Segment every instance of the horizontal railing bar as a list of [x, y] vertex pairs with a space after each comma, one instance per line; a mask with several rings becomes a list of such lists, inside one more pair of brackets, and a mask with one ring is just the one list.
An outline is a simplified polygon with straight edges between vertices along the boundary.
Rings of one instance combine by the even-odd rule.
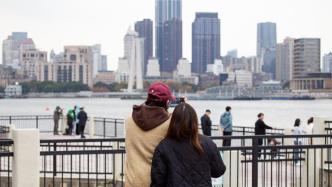
[[114, 154], [125, 154], [125, 150], [70, 150], [66, 151], [41, 151], [40, 154], [42, 156], [48, 156], [65, 155], [97, 155]]

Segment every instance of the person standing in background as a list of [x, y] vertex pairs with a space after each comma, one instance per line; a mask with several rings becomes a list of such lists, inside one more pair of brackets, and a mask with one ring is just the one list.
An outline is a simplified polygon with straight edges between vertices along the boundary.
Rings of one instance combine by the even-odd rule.
[[76, 135], [80, 135], [79, 124], [78, 114], [80, 111], [80, 109], [78, 105], [75, 105], [74, 108], [74, 116], [73, 127], [73, 131]]
[[313, 134], [313, 129], [314, 125], [313, 121], [314, 123], [314, 118], [312, 117], [308, 119], [307, 124], [308, 124], [306, 128], [306, 134], [310, 135]]
[[54, 135], [59, 135], [58, 131], [59, 125], [59, 121], [62, 115], [62, 110], [58, 105], [54, 111], [53, 117], [54, 121], [54, 132], [53, 130]]
[[72, 135], [74, 121], [75, 119], [75, 113], [73, 109], [69, 109], [66, 116], [67, 118], [67, 123], [68, 129], [67, 127], [65, 135]]
[[[301, 123], [301, 120], [300, 119], [296, 119], [294, 125], [294, 129], [292, 131], [294, 136], [301, 135], [303, 135], [307, 133], [300, 127]], [[301, 154], [302, 150], [300, 149], [294, 149], [294, 152], [293, 157], [295, 160], [295, 164], [300, 165], [301, 165], [301, 162], [297, 162], [301, 159]], [[303, 145], [303, 138], [295, 138], [294, 143], [294, 145], [298, 146], [299, 145]]]
[[[232, 119], [231, 108], [232, 107], [228, 106], [227, 105], [226, 110], [221, 116], [220, 121], [220, 125], [223, 130], [223, 136], [230, 136], [232, 135], [233, 127]], [[227, 138], [225, 139], [223, 139], [223, 146], [231, 146], [231, 139]]]
[[212, 122], [210, 118], [211, 112], [208, 108], [205, 113], [201, 118], [201, 123], [202, 131], [205, 136], [211, 136], [211, 132]]
[[[263, 113], [259, 113], [258, 115], [258, 119], [255, 124], [255, 135], [266, 135], [266, 129], [273, 129], [273, 128], [265, 124], [264, 119], [264, 115]], [[258, 138], [258, 146], [262, 146], [263, 144], [263, 140], [262, 138]], [[261, 155], [261, 149], [259, 149], [259, 153], [258, 157], [262, 156]]]
[[85, 138], [84, 133], [85, 126], [88, 119], [87, 113], [84, 111], [84, 107], [82, 107], [81, 106], [80, 111], [77, 116], [77, 117], [79, 121], [79, 125], [75, 128], [77, 128], [79, 133], [81, 136], [81, 138]]

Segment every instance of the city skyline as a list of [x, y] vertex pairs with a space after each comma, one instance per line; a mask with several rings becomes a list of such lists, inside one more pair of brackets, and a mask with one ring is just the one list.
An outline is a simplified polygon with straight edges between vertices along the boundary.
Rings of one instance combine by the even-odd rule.
[[[139, 2], [126, 0], [112, 4], [112, 2], [101, 0], [97, 3], [88, 0], [82, 1], [78, 5], [76, 0], [68, 1], [60, 0], [55, 3], [50, 3], [50, 1], [32, 0], [28, 2], [16, 0], [5, 0], [0, 2], [0, 16], [2, 19], [0, 30], [0, 40], [5, 39], [11, 32], [16, 31], [28, 32], [30, 37], [33, 38], [38, 49], [49, 52], [52, 48], [57, 52], [61, 51], [63, 45], [92, 45], [98, 43], [102, 44], [103, 48], [102, 53], [109, 56], [109, 67], [114, 70], [117, 65], [117, 59], [123, 55], [123, 47], [122, 38], [129, 26], [134, 27], [135, 21], [147, 18], [152, 19], [155, 27], [155, 0], [140, 0]], [[200, 11], [209, 12], [218, 12], [221, 20], [221, 54], [225, 55], [227, 50], [234, 49], [238, 49], [240, 56], [251, 56], [255, 54], [256, 48], [256, 23], [269, 21], [276, 22], [278, 26], [278, 42], [280, 42], [287, 36], [296, 38], [307, 37], [317, 37], [322, 39], [322, 54], [327, 53], [332, 50], [332, 36], [327, 33], [332, 33], [332, 28], [326, 24], [332, 13], [329, 13], [328, 7], [332, 3], [321, 0], [318, 1], [308, 0], [304, 2], [297, 0], [290, 2], [284, 0], [280, 1], [272, 1], [255, 0], [248, 2], [239, 0], [235, 1], [226, 0], [222, 2], [215, 0], [210, 0], [190, 2], [187, 0], [183, 0], [182, 6], [183, 16], [183, 57], [190, 59], [191, 55], [191, 24], [195, 17], [195, 13]], [[300, 2], [301, 9], [297, 9]], [[246, 30], [245, 34], [242, 29]], [[310, 10], [311, 14], [307, 14]]]

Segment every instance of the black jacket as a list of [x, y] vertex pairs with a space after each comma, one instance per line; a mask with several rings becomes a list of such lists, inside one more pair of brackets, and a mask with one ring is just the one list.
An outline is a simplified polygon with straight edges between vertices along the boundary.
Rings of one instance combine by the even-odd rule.
[[211, 177], [216, 178], [224, 174], [226, 168], [215, 143], [209, 138], [201, 135], [201, 143], [204, 150], [204, 153], [200, 155], [193, 147], [188, 140], [178, 141], [167, 138], [160, 143], [156, 149], [153, 157], [151, 173], [151, 178], [152, 180], [151, 187], [212, 187]]
[[201, 123], [202, 129], [210, 130], [212, 125], [212, 121], [211, 121], [210, 117], [205, 114], [201, 117]]
[[258, 119], [255, 124], [255, 135], [266, 135], [266, 129], [271, 129], [273, 128], [265, 124], [266, 123], [262, 120]]
[[77, 119], [78, 117], [79, 123], [80, 124], [81, 124], [85, 125], [88, 118], [87, 113], [85, 111], [81, 110], [78, 114]]

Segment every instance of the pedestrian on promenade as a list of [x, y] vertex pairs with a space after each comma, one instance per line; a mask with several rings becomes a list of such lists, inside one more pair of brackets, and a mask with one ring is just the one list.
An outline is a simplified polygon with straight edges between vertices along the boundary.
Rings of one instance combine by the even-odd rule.
[[[273, 129], [273, 128], [267, 125], [264, 121], [264, 115], [263, 113], [259, 113], [258, 115], [258, 119], [255, 124], [255, 135], [266, 135], [266, 129]], [[263, 140], [262, 138], [258, 138], [258, 146], [262, 146], [263, 144]], [[262, 156], [261, 155], [261, 149], [259, 149], [259, 153], [258, 157]]]
[[74, 107], [74, 111], [75, 117], [74, 115], [73, 129], [73, 133], [74, 131], [76, 135], [80, 135], [79, 123], [78, 114], [80, 111], [80, 107], [77, 105], [75, 105]]
[[[226, 110], [221, 116], [220, 121], [221, 128], [223, 129], [223, 136], [231, 136], [232, 134], [233, 129], [233, 125], [232, 120], [233, 122], [231, 111], [231, 107], [227, 105]], [[230, 138], [227, 138], [223, 139], [223, 146], [231, 146], [231, 140]]]
[[196, 112], [189, 104], [181, 103], [174, 110], [166, 138], [160, 142], [154, 153], [151, 171], [151, 178], [152, 180], [151, 187], [170, 187], [181, 186], [185, 187], [204, 186], [212, 186], [211, 178], [217, 178], [223, 175], [226, 169], [220, 154], [215, 143], [209, 138], [198, 133], [198, 120]]
[[[299, 125], [301, 125], [301, 121], [300, 119], [296, 119], [294, 125], [294, 127], [292, 131], [294, 136], [302, 135], [306, 134], [305, 130]], [[302, 158], [301, 157], [301, 151], [303, 150], [299, 149], [294, 149], [293, 157], [295, 160], [295, 164], [299, 165], [302, 163], [297, 161]], [[298, 138], [297, 136], [294, 141], [294, 145], [303, 145], [303, 138]]]
[[310, 134], [309, 135], [313, 134], [314, 120], [314, 118], [312, 117], [308, 119], [307, 124], [308, 124], [306, 128], [306, 134]]
[[126, 139], [125, 143], [126, 149], [125, 177], [126, 187], [148, 187], [151, 183], [151, 167], [153, 154], [159, 142], [165, 138], [169, 125], [171, 115], [168, 111], [170, 102], [175, 99], [167, 85], [159, 82], [158, 83], [154, 83], [149, 87], [147, 99], [143, 105], [135, 105], [133, 108], [132, 116], [125, 120], [125, 129]]
[[79, 123], [79, 125], [75, 128], [78, 128], [78, 131], [81, 136], [81, 138], [85, 138], [84, 133], [85, 126], [88, 119], [87, 113], [84, 111], [84, 107], [80, 107], [80, 111], [77, 116]]
[[65, 135], [72, 135], [73, 126], [75, 117], [75, 113], [73, 109], [69, 109], [66, 116], [67, 118], [67, 127]]
[[62, 109], [58, 106], [57, 106], [54, 111], [53, 117], [54, 121], [54, 132], [53, 130], [54, 135], [59, 135], [58, 129], [59, 127], [59, 121], [62, 115]]
[[205, 112], [205, 114], [201, 117], [200, 121], [201, 119], [201, 125], [203, 134], [206, 136], [211, 136], [211, 132], [212, 122], [210, 118], [211, 112], [208, 108]]

